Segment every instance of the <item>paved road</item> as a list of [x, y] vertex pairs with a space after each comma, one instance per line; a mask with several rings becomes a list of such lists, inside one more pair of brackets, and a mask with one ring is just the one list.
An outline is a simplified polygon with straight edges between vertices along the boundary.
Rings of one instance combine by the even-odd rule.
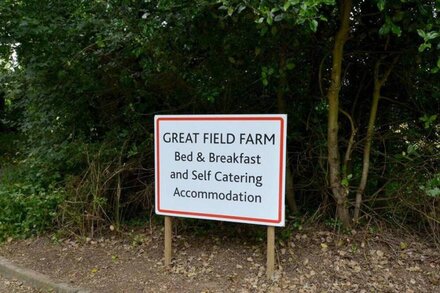
[[28, 286], [27, 286], [21, 282], [16, 280], [5, 278], [4, 276], [0, 275], [0, 292], [3, 293], [40, 293], [41, 291], [32, 288]]

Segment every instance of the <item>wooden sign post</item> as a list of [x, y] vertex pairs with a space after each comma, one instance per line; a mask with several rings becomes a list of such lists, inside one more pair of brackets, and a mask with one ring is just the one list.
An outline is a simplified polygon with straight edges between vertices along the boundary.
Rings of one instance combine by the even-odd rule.
[[171, 265], [172, 257], [172, 217], [166, 216], [165, 218], [164, 237], [164, 241], [165, 249], [164, 253], [165, 255], [165, 266], [169, 267]]
[[273, 277], [275, 264], [275, 227], [271, 226], [268, 226], [267, 229], [267, 271], [266, 269], [267, 274], [267, 278], [270, 279]]
[[168, 267], [172, 262], [172, 217], [184, 217], [263, 225], [267, 226], [267, 277], [272, 277], [275, 265], [275, 226], [284, 226], [285, 218], [285, 211], [284, 207], [287, 116], [282, 114], [274, 115], [155, 115], [155, 208], [156, 214], [165, 216], [164, 264]]

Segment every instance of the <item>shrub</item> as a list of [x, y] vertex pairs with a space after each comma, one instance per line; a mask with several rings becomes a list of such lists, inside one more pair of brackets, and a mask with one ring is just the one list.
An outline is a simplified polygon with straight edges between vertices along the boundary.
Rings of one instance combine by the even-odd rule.
[[22, 185], [17, 183], [13, 184], [3, 184], [0, 187], [0, 243], [10, 237], [17, 238], [22, 238], [37, 234], [51, 227], [57, 213], [58, 206], [62, 201], [64, 197], [63, 192], [53, 188], [48, 189], [36, 188], [31, 185]]

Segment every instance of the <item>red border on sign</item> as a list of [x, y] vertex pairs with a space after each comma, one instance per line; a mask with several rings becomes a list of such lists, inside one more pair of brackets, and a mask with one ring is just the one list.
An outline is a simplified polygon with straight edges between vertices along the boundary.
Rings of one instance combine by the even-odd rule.
[[[282, 117], [258, 117], [260, 116], [228, 117], [223, 116], [217, 117], [213, 116], [209, 117], [202, 117], [193, 116], [189, 117], [181, 116], [177, 116], [173, 117], [161, 117], [156, 119], [156, 171], [156, 202], [158, 211], [164, 213], [169, 213], [169, 215], [183, 215], [204, 217], [229, 220], [239, 220], [260, 223], [282, 223], [282, 210], [284, 166], [284, 132], [285, 122]], [[269, 219], [248, 217], [244, 217], [228, 215], [181, 211], [161, 209], [160, 204], [160, 151], [159, 144], [160, 122], [163, 121], [280, 121], [280, 149], [279, 170], [278, 219]]]

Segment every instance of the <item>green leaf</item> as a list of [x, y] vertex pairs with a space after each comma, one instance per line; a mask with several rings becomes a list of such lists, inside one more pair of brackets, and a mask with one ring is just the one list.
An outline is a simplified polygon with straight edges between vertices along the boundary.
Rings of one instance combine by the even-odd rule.
[[401, 28], [399, 26], [395, 25], [393, 25], [391, 29], [393, 33], [400, 37], [401, 35]]
[[295, 68], [295, 64], [293, 63], [287, 63], [286, 67], [287, 67], [288, 70], [291, 70]]
[[383, 11], [385, 7], [385, 0], [378, 0], [377, 2], [377, 6], [379, 10], [379, 11]]
[[417, 149], [418, 151], [419, 147], [417, 144], [412, 144], [408, 145], [407, 149], [407, 153], [410, 155], [417, 154]]
[[437, 115], [428, 115], [426, 114], [418, 119], [423, 122], [424, 122], [424, 126], [426, 130], [427, 129], [431, 127], [433, 125], [437, 118]]
[[256, 49], [255, 47], [255, 56], [258, 56], [261, 52], [261, 48], [257, 47]]
[[341, 180], [341, 183], [344, 187], [348, 187], [349, 186], [349, 182], [352, 178], [352, 174], [349, 174], [349, 175]]
[[429, 31], [431, 32], [426, 33], [426, 39], [424, 40], [431, 40], [437, 38], [439, 35], [439, 33], [434, 31]]
[[426, 194], [431, 197], [440, 197], [440, 188], [436, 187], [434, 187], [434, 188], [426, 190]]
[[405, 12], [401, 11], [399, 11], [392, 17], [393, 21], [396, 21], [397, 22], [402, 20], [405, 15]]
[[379, 35], [385, 35], [389, 33], [390, 29], [389, 25], [386, 22], [379, 30]]
[[282, 14], [279, 14], [274, 17], [274, 21], [277, 22], [281, 21], [284, 17], [284, 13], [280, 13]]
[[420, 45], [418, 49], [419, 52], [423, 52], [425, 49], [430, 48], [431, 48], [431, 43], [423, 43], [425, 44]]
[[419, 35], [421, 37], [425, 39], [426, 38], [426, 34], [423, 30], [419, 29], [418, 28], [417, 32]]
[[314, 32], [318, 31], [317, 30], [318, 24], [317, 20], [314, 19], [310, 21], [309, 24], [310, 29]]
[[96, 45], [100, 48], [106, 47], [105, 46], [105, 44], [103, 40], [102, 39], [98, 39], [96, 42]]
[[273, 21], [272, 15], [270, 14], [269, 14], [266, 20], [267, 24], [272, 25]]

